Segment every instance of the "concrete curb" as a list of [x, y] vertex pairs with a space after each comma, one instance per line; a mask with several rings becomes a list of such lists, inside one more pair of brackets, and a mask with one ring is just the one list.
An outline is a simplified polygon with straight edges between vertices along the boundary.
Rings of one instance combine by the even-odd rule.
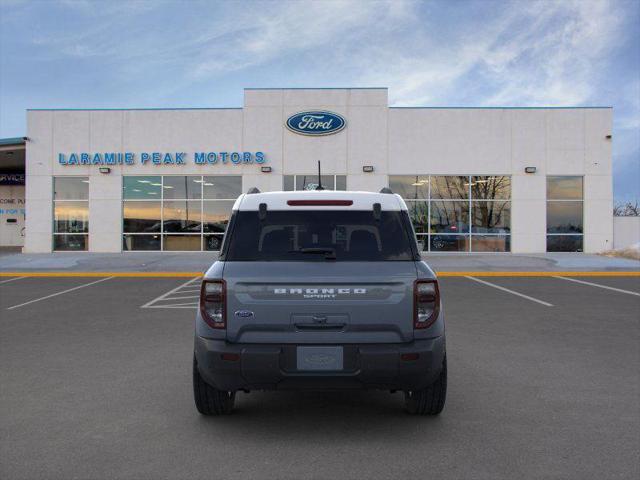
[[[464, 277], [468, 276], [481, 277], [554, 277], [558, 276], [579, 277], [640, 277], [640, 271], [435, 271], [439, 277]], [[190, 278], [203, 276], [203, 272], [58, 272], [54, 271], [48, 272], [0, 272], [0, 277], [108, 277], [141, 278], [165, 277], [174, 278]]]

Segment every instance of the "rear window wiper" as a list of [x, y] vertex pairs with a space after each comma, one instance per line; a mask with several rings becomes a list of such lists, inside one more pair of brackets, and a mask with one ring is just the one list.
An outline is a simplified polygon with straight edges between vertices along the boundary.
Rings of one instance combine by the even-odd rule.
[[326, 247], [304, 247], [306, 248], [301, 248], [297, 250], [292, 250], [287, 253], [298, 253], [319, 254], [325, 254], [325, 259], [332, 260], [337, 259], [335, 249]]

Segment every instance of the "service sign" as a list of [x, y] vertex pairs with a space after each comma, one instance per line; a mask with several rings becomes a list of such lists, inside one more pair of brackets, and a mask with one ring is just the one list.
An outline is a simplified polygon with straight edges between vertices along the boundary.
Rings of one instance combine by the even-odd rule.
[[0, 173], [0, 185], [25, 185], [25, 174], [21, 173]]
[[314, 136], [320, 136], [334, 134], [344, 129], [346, 125], [346, 120], [340, 115], [336, 113], [325, 111], [307, 111], [297, 113], [289, 117], [286, 123], [287, 128], [293, 132], [303, 135]]

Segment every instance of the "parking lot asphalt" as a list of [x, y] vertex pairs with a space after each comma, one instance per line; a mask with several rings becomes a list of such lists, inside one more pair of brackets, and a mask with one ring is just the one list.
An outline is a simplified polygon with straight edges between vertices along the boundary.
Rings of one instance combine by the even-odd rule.
[[383, 392], [313, 393], [254, 392], [238, 395], [236, 412], [225, 418], [205, 418], [198, 415], [192, 401], [191, 372], [194, 306], [198, 281], [187, 278], [40, 278], [2, 277], [0, 285], [0, 479], [23, 479], [298, 478], [446, 478], [481, 479], [572, 478], [581, 479], [638, 478], [640, 474], [640, 277], [574, 277], [581, 282], [551, 277], [441, 278], [447, 329], [449, 388], [445, 411], [437, 418], [412, 417], [402, 412], [402, 395]]

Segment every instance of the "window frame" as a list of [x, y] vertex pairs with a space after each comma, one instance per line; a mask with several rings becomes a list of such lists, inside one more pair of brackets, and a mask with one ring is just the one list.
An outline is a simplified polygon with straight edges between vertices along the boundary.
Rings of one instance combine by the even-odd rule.
[[[240, 191], [238, 195], [242, 194], [242, 175], [232, 174], [225, 175], [225, 174], [216, 175], [206, 174], [195, 175], [191, 174], [177, 174], [161, 175], [155, 174], [145, 175], [142, 174], [138, 175], [123, 175], [121, 182], [122, 195], [121, 204], [120, 236], [121, 240], [121, 251], [126, 252], [162, 252], [183, 253], [199, 251], [217, 251], [205, 249], [206, 236], [220, 236], [220, 244], [225, 233], [204, 232], [204, 208], [206, 203], [223, 202], [235, 202], [238, 198], [226, 198], [204, 199], [204, 177], [214, 177], [218, 178], [231, 177], [240, 177]], [[165, 177], [199, 177], [200, 191], [200, 198], [167, 198], [166, 202], [199, 202], [200, 208], [200, 227], [198, 232], [165, 232], [164, 227], [164, 206], [165, 200], [164, 196], [165, 186], [164, 181]], [[134, 202], [160, 202], [160, 232], [124, 232], [124, 213], [125, 203], [129, 201]], [[148, 198], [142, 199], [138, 198], [126, 199], [124, 196], [124, 186], [125, 178], [131, 178], [133, 177], [160, 177], [160, 194], [159, 198]], [[126, 236], [150, 236], [156, 235], [160, 237], [160, 246], [159, 250], [124, 250], [124, 240]], [[165, 236], [193, 236], [197, 234], [200, 238], [200, 250], [165, 250]], [[233, 211], [229, 211], [229, 218], [230, 220]], [[188, 195], [188, 190], [184, 195]]]
[[[426, 233], [416, 233], [416, 239], [421, 252], [444, 254], [461, 253], [493, 253], [498, 254], [511, 252], [511, 237], [512, 179], [512, 174], [471, 174], [467, 175], [453, 174], [402, 174], [394, 175], [389, 173], [387, 185], [390, 186], [392, 177], [414, 177], [416, 182], [422, 179], [428, 179], [427, 198], [403, 198], [408, 207], [415, 202], [426, 202], [428, 206], [428, 225]], [[473, 202], [498, 202], [507, 203], [509, 210], [509, 221], [508, 232], [483, 233], [473, 232]], [[432, 204], [435, 202], [445, 203], [450, 202], [467, 203], [468, 226], [464, 232], [432, 232]], [[472, 184], [474, 177], [507, 177], [509, 181], [509, 194], [491, 199], [473, 197]], [[433, 182], [434, 177], [466, 177], [467, 198], [433, 198]], [[441, 251], [432, 249], [432, 237], [447, 237], [445, 236], [457, 237], [464, 236], [467, 240], [467, 250]], [[501, 238], [505, 237], [508, 250], [491, 252], [483, 251], [473, 252], [473, 236], [485, 238], [490, 237]]]
[[[297, 177], [303, 176], [312, 177], [317, 177], [317, 174], [284, 174], [282, 177], [282, 187], [283, 191], [307, 191], [305, 190], [297, 190]], [[337, 174], [322, 174], [321, 176], [333, 177], [334, 190], [330, 191], [347, 191], [347, 183], [348, 175], [339, 173]], [[344, 177], [345, 181], [345, 190], [335, 190], [337, 182], [337, 177]], [[293, 177], [293, 190], [285, 190], [285, 177]]]
[[[90, 175], [53, 175], [51, 187], [52, 202], [50, 215], [52, 220], [51, 231], [51, 252], [88, 252], [90, 249], [90, 226], [89, 219], [90, 213], [89, 209], [90, 189]], [[86, 203], [87, 213], [87, 232], [74, 233], [66, 232], [56, 232], [56, 223], [55, 212], [57, 203], [76, 203], [79, 202]], [[88, 183], [87, 192], [87, 197], [76, 199], [74, 198], [56, 199], [56, 178], [68, 178], [85, 179], [80, 181]], [[71, 249], [67, 250], [56, 249], [56, 238], [65, 236], [81, 236], [85, 237], [85, 248], [80, 250]]]
[[[564, 251], [567, 252], [580, 253], [584, 252], [585, 228], [585, 222], [584, 181], [584, 175], [546, 175], [545, 180], [545, 251], [553, 253], [560, 250], [549, 250], [549, 237], [581, 237], [581, 249], [576, 250]], [[576, 204], [580, 202], [581, 206], [580, 210], [582, 231], [578, 233], [579, 232], [550, 233], [548, 224], [549, 204], [554, 202], [571, 203]], [[554, 178], [580, 178], [581, 195], [581, 199], [573, 198], [549, 198], [549, 179]]]

